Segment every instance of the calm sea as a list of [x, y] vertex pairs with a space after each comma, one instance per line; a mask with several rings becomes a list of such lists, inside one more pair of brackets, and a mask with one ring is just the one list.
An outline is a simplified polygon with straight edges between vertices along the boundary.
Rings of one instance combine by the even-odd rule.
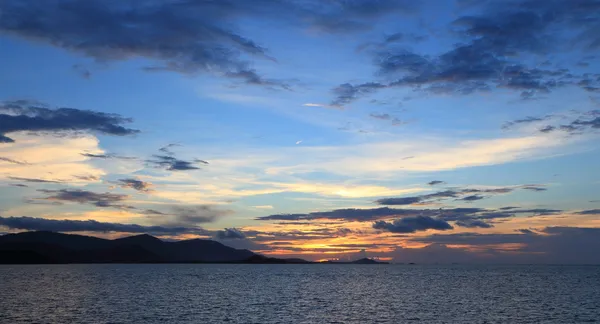
[[600, 266], [452, 266], [424, 265], [64, 265], [20, 266], [0, 266], [0, 323], [496, 323], [586, 323], [600, 321]]

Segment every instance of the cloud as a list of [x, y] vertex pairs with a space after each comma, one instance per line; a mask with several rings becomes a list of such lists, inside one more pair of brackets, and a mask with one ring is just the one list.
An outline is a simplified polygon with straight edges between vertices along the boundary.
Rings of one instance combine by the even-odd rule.
[[0, 161], [3, 161], [9, 163], [21, 165], [25, 165], [27, 164], [26, 162], [22, 162], [17, 160], [5, 157], [1, 157], [0, 155]]
[[176, 222], [180, 224], [189, 224], [208, 223], [213, 222], [220, 217], [232, 213], [228, 210], [219, 210], [215, 209], [211, 206], [205, 205], [199, 206], [177, 206], [172, 208], [172, 211], [176, 218]]
[[385, 85], [380, 83], [374, 82], [367, 83], [353, 85], [348, 83], [342, 84], [331, 91], [335, 95], [335, 99], [329, 105], [336, 107], [341, 107], [350, 103], [362, 96], [376, 92], [378, 90], [386, 87]]
[[211, 205], [168, 205], [165, 209], [157, 210], [151, 209], [144, 212], [154, 223], [166, 226], [179, 226], [177, 227], [195, 226], [199, 224], [211, 223], [224, 216], [231, 214], [232, 210], [226, 210], [216, 209]]
[[96, 132], [103, 134], [120, 136], [136, 134], [138, 130], [130, 129], [123, 126], [123, 124], [131, 122], [131, 119], [125, 118], [119, 115], [72, 108], [65, 108], [51, 109], [42, 104], [22, 100], [0, 103], [0, 142], [9, 143], [15, 140], [5, 135], [16, 132], [68, 132], [85, 131]]
[[[79, 1], [57, 0], [53, 1], [17, 0], [7, 0], [0, 3], [0, 32], [5, 33], [48, 44], [103, 62], [122, 61], [137, 58], [143, 58], [149, 61], [146, 71], [170, 71], [186, 74], [206, 73], [240, 81], [246, 84], [287, 89], [288, 85], [282, 81], [264, 78], [252, 66], [251, 58], [258, 58], [268, 61], [277, 61], [270, 57], [266, 48], [238, 32], [245, 30], [241, 27], [249, 19], [307, 26], [320, 32], [335, 33], [361, 32], [370, 29], [379, 17], [396, 13], [411, 12], [414, 7], [410, 1], [400, 0], [374, 2], [363, 0], [323, 3], [319, 1], [278, 1], [260, 0], [249, 2], [245, 0], [211, 1], [176, 1], [172, 0], [122, 3], [99, 0]], [[44, 20], [40, 17], [39, 12], [44, 12]], [[77, 71], [84, 71], [78, 66]]]
[[[545, 123], [537, 130], [541, 133], [547, 134], [559, 131], [572, 135], [584, 134], [586, 132], [594, 132], [600, 129], [600, 112], [597, 110], [590, 110], [590, 111], [579, 113], [572, 111], [566, 116], [562, 116], [562, 118], [554, 118], [558, 116], [551, 115], [547, 115], [543, 117], [528, 117], [525, 119], [506, 123], [502, 128], [507, 129], [518, 123]], [[566, 124], [561, 121], [567, 118], [571, 118], [571, 120]], [[600, 75], [598, 77], [600, 81]]]
[[384, 120], [388, 120], [392, 119], [392, 116], [386, 113], [382, 114], [372, 113], [371, 112], [370, 117], [377, 119]]
[[97, 193], [85, 190], [73, 189], [62, 189], [56, 190], [40, 189], [37, 191], [47, 194], [48, 196], [40, 199], [56, 202], [71, 202], [83, 204], [91, 204], [97, 207], [105, 207], [128, 208], [130, 207], [118, 203], [128, 200], [129, 196], [121, 194], [115, 194], [107, 192], [103, 193]]
[[518, 119], [513, 121], [507, 122], [501, 127], [506, 130], [511, 128], [516, 125], [521, 124], [525, 124], [536, 123], [540, 122], [545, 121], [553, 117], [555, 117], [551, 115], [546, 115], [548, 116], [540, 117], [535, 117], [529, 116], [522, 119]]
[[175, 147], [179, 147], [183, 145], [176, 143], [171, 143], [159, 148], [159, 151], [165, 154], [169, 155], [173, 155], [174, 153], [171, 149]]
[[148, 192], [152, 191], [152, 185], [150, 182], [146, 182], [141, 180], [129, 178], [125, 179], [120, 179], [117, 181], [119, 185], [123, 188], [129, 188], [142, 192]]
[[471, 228], [490, 228], [494, 227], [493, 225], [483, 221], [476, 219], [466, 219], [464, 220], [460, 220], [455, 222], [455, 225], [460, 227]]
[[[274, 85], [274, 81], [267, 81], [258, 75], [246, 60], [242, 59], [242, 55], [269, 58], [264, 48], [253, 41], [231, 30], [231, 22], [241, 15], [256, 14], [268, 11], [261, 8], [264, 4], [248, 5], [242, 1], [210, 2], [199, 1], [191, 2], [162, 1], [126, 6], [94, 0], [79, 2], [58, 1], [46, 2], [9, 0], [3, 2], [0, 8], [0, 31], [49, 44], [93, 58], [101, 62], [120, 61], [138, 57], [149, 59], [152, 63], [146, 69], [150, 71], [159, 71], [164, 70], [187, 74], [210, 73], [241, 80], [248, 84], [259, 84]], [[40, 19], [37, 12], [45, 12], [46, 19]], [[96, 28], [97, 24], [102, 24], [102, 31]]]
[[375, 229], [378, 229], [394, 233], [413, 233], [417, 231], [424, 231], [429, 229], [440, 230], [449, 230], [454, 228], [450, 224], [445, 221], [427, 216], [418, 216], [414, 217], [407, 217], [396, 220], [392, 222], [381, 221], [377, 221], [371, 226]]
[[433, 186], [441, 184], [445, 184], [446, 182], [438, 180], [434, 180], [432, 181], [431, 181], [427, 183], [428, 185]]
[[208, 162], [201, 160], [187, 161], [179, 159], [169, 155], [153, 155], [153, 159], [145, 161], [160, 168], [163, 168], [170, 171], [177, 171], [198, 170], [201, 168], [195, 163], [208, 164]]
[[[595, 264], [600, 263], [600, 258], [597, 252], [600, 247], [600, 228], [564, 227], [555, 226], [538, 229], [539, 233], [528, 230], [523, 230], [518, 234], [493, 234], [457, 233], [444, 235], [434, 234], [424, 237], [414, 238], [415, 241], [431, 244], [444, 245], [457, 245], [466, 246], [466, 249], [451, 249], [447, 252], [458, 251], [467, 252], [470, 262], [520, 263], [569, 264]], [[502, 248], [508, 244], [516, 246], [516, 253], [502, 253]], [[440, 261], [439, 254], [428, 253], [427, 257], [431, 260]], [[456, 258], [444, 261], [457, 262]], [[418, 253], [429, 252], [414, 250]]]
[[577, 212], [576, 213], [576, 214], [583, 215], [600, 215], [600, 209], [593, 209], [589, 210], [585, 210]]
[[[435, 203], [447, 199], [454, 198], [465, 201], [474, 201], [484, 199], [489, 196], [510, 193], [516, 188], [508, 187], [503, 188], [484, 188], [480, 189], [470, 188], [445, 190], [433, 193], [410, 197], [386, 198], [379, 199], [375, 202], [380, 205], [405, 205], [428, 204]], [[431, 181], [430, 185], [436, 181]], [[484, 196], [481, 194], [487, 194], [488, 196]], [[526, 187], [526, 189], [531, 187]]]
[[414, 196], [416, 197], [412, 197], [390, 198], [383, 198], [376, 201], [377, 204], [384, 205], [409, 205], [416, 204], [422, 202], [422, 197], [418, 196]]
[[399, 126], [408, 123], [403, 121], [398, 118], [386, 113], [380, 114], [375, 113], [371, 113], [370, 116], [370, 117], [381, 120], [391, 120], [392, 127], [393, 126]]
[[34, 178], [30, 178], [16, 177], [9, 176], [8, 179], [18, 181], [33, 183], [60, 183], [60, 181], [48, 180]]
[[133, 157], [122, 156], [114, 154], [103, 154], [105, 153], [98, 154], [86, 152], [87, 153], [81, 153], [82, 156], [90, 158], [105, 159], [117, 159], [130, 160], [134, 160], [137, 158]]
[[[342, 106], [378, 90], [388, 88], [408, 88], [430, 94], [468, 94], [491, 91], [496, 88], [504, 88], [520, 92], [520, 97], [525, 100], [535, 99], [558, 88], [569, 85], [578, 86], [587, 91], [594, 92], [600, 89], [589, 76], [572, 74], [568, 69], [558, 68], [545, 69], [528, 63], [528, 56], [552, 53], [556, 45], [569, 42], [570, 50], [578, 54], [600, 46], [600, 38], [592, 30], [598, 27], [597, 16], [589, 16], [597, 4], [589, 4], [587, 9], [580, 2], [527, 0], [521, 1], [489, 2], [480, 12], [461, 15], [448, 26], [448, 32], [459, 37], [453, 47], [434, 55], [419, 54], [397, 44], [388, 37], [371, 49], [378, 76], [393, 81], [383, 82], [376, 81], [353, 85], [346, 83], [334, 89], [335, 98], [332, 103]], [[573, 34], [580, 36], [573, 38]]]
[[93, 220], [58, 220], [21, 216], [23, 217], [0, 217], [0, 225], [13, 229], [40, 231], [71, 232], [114, 232], [137, 233], [164, 234], [174, 235], [179, 234], [205, 234], [208, 232], [201, 228], [191, 227], [175, 227], [153, 226], [146, 226], [134, 224], [127, 224], [100, 222]]
[[483, 199], [485, 199], [485, 197], [480, 195], [471, 195], [467, 196], [464, 197], [460, 198], [459, 199], [459, 200], [471, 202], [471, 201], [475, 201]]
[[[304, 19], [308, 19], [314, 29], [322, 32], [335, 33], [346, 33], [361, 32], [369, 30], [374, 26], [381, 17], [389, 15], [402, 13], [407, 14], [413, 13], [416, 9], [415, 3], [411, 1], [397, 0], [381, 1], [359, 0], [352, 0], [350, 1], [322, 2], [317, 2], [309, 1], [305, 3], [317, 9], [308, 14]], [[304, 2], [297, 2], [301, 4]]]
[[241, 239], [245, 239], [246, 235], [236, 228], [225, 228], [224, 230], [220, 230], [215, 233], [215, 238], [219, 239], [220, 240]]
[[543, 187], [537, 186], [523, 186], [522, 189], [532, 191], [538, 192], [542, 191], [546, 191], [548, 189]]
[[484, 211], [484, 209], [474, 208], [463, 208], [449, 209], [442, 211], [438, 209], [396, 209], [385, 207], [370, 209], [356, 209], [352, 208], [338, 209], [332, 211], [318, 212], [314, 212], [303, 214], [277, 214], [255, 218], [258, 220], [282, 220], [286, 221], [303, 220], [310, 220], [325, 219], [355, 221], [361, 221], [361, 222], [377, 220], [384, 218], [395, 217], [405, 217], [421, 215], [428, 216], [437, 216], [443, 213], [454, 213], [462, 215], [469, 215]]
[[[560, 154], [566, 154], [569, 149], [563, 146], [578, 141], [576, 138], [550, 134], [546, 135], [469, 140], [454, 140], [447, 138], [414, 138], [408, 142], [404, 140], [341, 146], [313, 146], [300, 148], [295, 147], [293, 152], [288, 152], [284, 149], [265, 157], [271, 159], [267, 170], [268, 174], [314, 172], [318, 171], [355, 177], [360, 176], [366, 177], [376, 175], [388, 177], [395, 176], [394, 172], [451, 170], [476, 166], [501, 164], [518, 160], [540, 159], [555, 155], [561, 146]], [[414, 156], [410, 159], [402, 160], [402, 156]]]
[[97, 166], [89, 163], [89, 158], [81, 155], [82, 151], [98, 152], [99, 141], [95, 137], [88, 135], [73, 137], [39, 136], [22, 133], [15, 133], [11, 136], [16, 142], [0, 144], [0, 155], [13, 160], [26, 162], [26, 164], [6, 163], [0, 162], [0, 179], [5, 179], [17, 181], [25, 181], [31, 183], [84, 183], [97, 182], [106, 172]]

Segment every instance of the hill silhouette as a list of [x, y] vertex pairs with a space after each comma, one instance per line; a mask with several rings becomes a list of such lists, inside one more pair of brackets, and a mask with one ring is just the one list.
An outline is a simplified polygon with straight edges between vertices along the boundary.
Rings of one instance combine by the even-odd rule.
[[25, 232], [0, 236], [0, 263], [157, 263], [210, 262], [242, 262], [257, 254], [247, 250], [234, 249], [212, 240], [196, 239], [172, 242], [167, 242], [146, 234], [110, 240], [80, 235], [63, 234], [54, 232], [39, 231], [37, 232]]
[[[85, 263], [237, 263], [260, 264], [316, 264], [312, 262], [296, 258], [285, 259], [269, 257], [255, 253], [249, 250], [232, 248], [215, 241], [204, 239], [196, 239], [177, 241], [164, 241], [147, 234], [138, 235], [111, 240], [81, 235], [66, 234], [47, 231], [34, 231], [0, 236], [0, 264], [42, 264]], [[378, 264], [387, 263], [366, 258], [350, 262], [329, 261], [315, 263], [338, 264]]]

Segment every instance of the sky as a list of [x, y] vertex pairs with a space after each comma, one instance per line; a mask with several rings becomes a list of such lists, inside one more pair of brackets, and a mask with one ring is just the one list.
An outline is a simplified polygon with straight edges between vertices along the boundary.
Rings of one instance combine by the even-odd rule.
[[326, 0], [2, 0], [0, 6], [0, 233], [47, 230], [111, 238], [146, 233], [165, 239], [211, 238], [227, 245], [277, 257], [300, 257], [308, 260], [374, 258], [396, 262], [571, 263], [600, 263], [600, 149], [600, 33], [600, 1], [594, 0]]

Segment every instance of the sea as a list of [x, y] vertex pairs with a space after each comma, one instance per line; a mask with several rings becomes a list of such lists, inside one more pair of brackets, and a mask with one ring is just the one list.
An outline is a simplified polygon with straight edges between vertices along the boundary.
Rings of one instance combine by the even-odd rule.
[[345, 265], [325, 264], [301, 265], [137, 264], [101, 265], [0, 265], [0, 323], [270, 323], [562, 323], [587, 323], [600, 322], [600, 266], [478, 265]]

